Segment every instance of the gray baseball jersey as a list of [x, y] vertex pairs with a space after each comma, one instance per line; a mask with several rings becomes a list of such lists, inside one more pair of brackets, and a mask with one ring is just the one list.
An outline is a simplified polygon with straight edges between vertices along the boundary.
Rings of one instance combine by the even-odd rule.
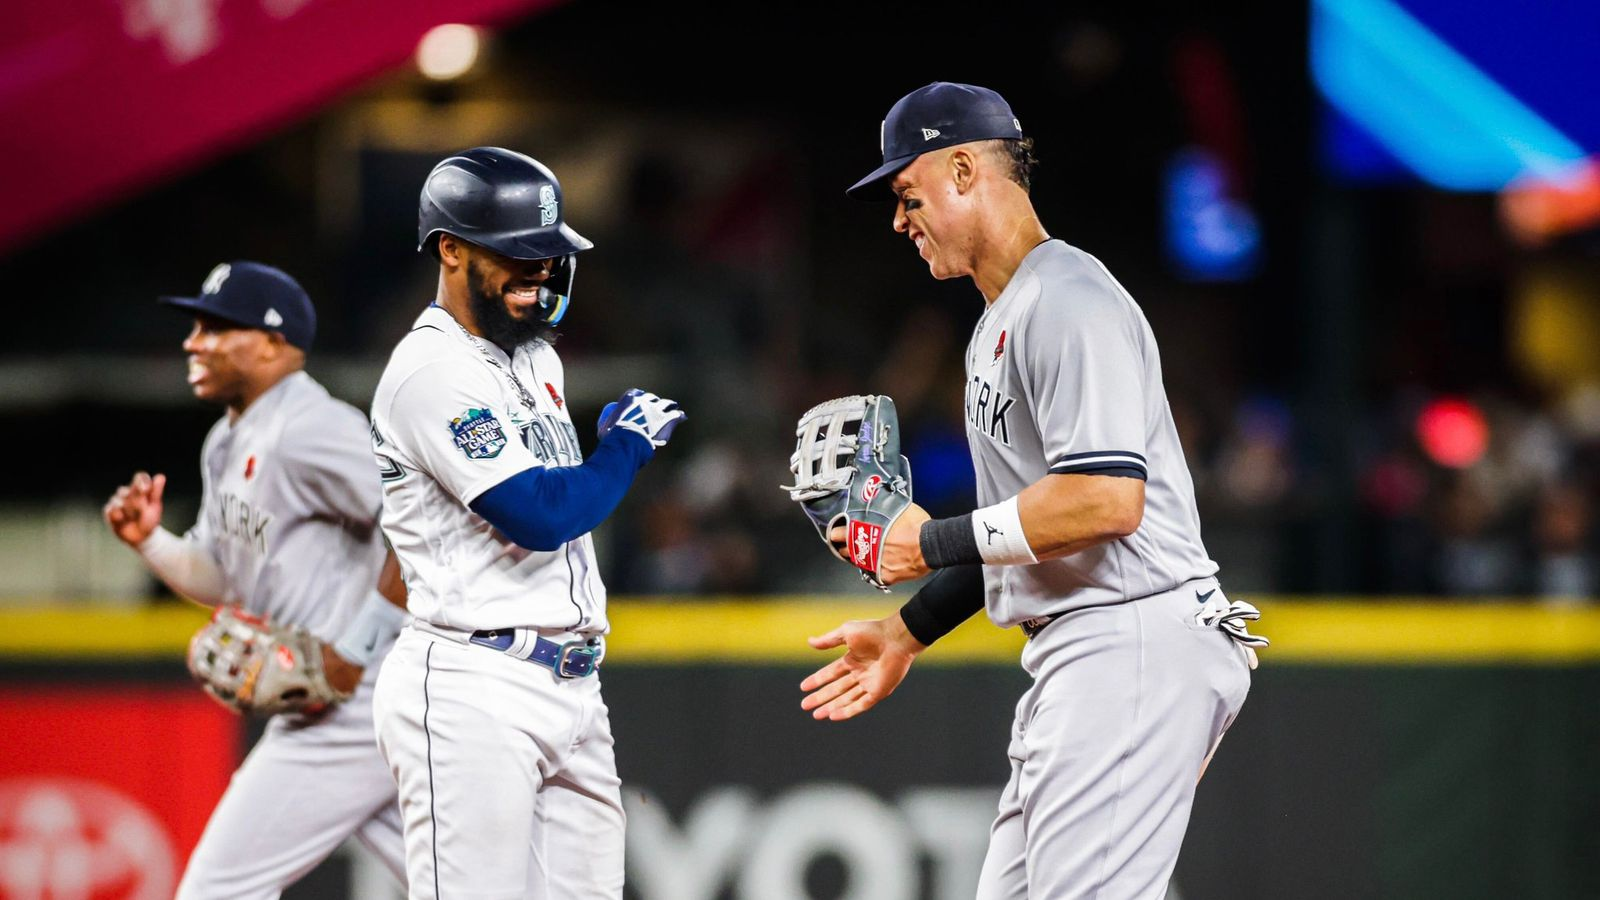
[[1143, 521], [1134, 534], [1063, 558], [1025, 566], [985, 566], [987, 609], [994, 623], [1006, 628], [1036, 617], [1146, 597], [1218, 572], [1203, 548], [1192, 483], [1166, 399], [1156, 341], [1140, 308], [1096, 258], [1057, 239], [1035, 247], [976, 325], [966, 355], [966, 430], [977, 476], [977, 494], [981, 507], [999, 503], [1051, 473], [1121, 474], [1146, 480]]
[[299, 625], [328, 643], [335, 642], [361, 602], [374, 588], [386, 550], [377, 523], [382, 500], [380, 481], [373, 475], [366, 419], [357, 409], [333, 397], [305, 372], [292, 373], [261, 395], [233, 422], [224, 416], [209, 432], [202, 451], [203, 496], [200, 516], [186, 537], [198, 542], [216, 558], [225, 576], [224, 603], [237, 605], [277, 623]]
[[[276, 623], [299, 625], [332, 644], [376, 585], [385, 550], [377, 522], [382, 488], [372, 465], [367, 420], [358, 410], [336, 399], [308, 375], [300, 371], [285, 378], [251, 403], [236, 420], [222, 419], [209, 432], [202, 454], [203, 497], [200, 517], [187, 536], [211, 552], [225, 575], [222, 602], [241, 606]], [[273, 899], [354, 834], [399, 878], [404, 878], [404, 857], [396, 789], [373, 740], [372, 691], [381, 667], [369, 666], [355, 695], [309, 726], [288, 716], [276, 716], [229, 784], [187, 865], [177, 900], [209, 900], [214, 897]], [[264, 825], [263, 810], [274, 810], [271, 828]]]

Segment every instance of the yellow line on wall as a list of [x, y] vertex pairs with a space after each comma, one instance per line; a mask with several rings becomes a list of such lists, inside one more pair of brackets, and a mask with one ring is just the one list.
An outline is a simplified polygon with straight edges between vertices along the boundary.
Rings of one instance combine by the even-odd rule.
[[[1362, 665], [1586, 664], [1600, 662], [1600, 609], [1547, 607], [1532, 603], [1503, 602], [1476, 604], [1415, 600], [1359, 601], [1253, 597], [1264, 617], [1252, 630], [1270, 636], [1274, 645], [1261, 653], [1262, 664]], [[824, 633], [845, 620], [877, 617], [895, 609], [900, 601], [855, 601], [836, 598], [785, 597], [753, 599], [613, 599], [608, 665], [686, 663], [805, 666], [822, 665], [839, 651], [812, 651], [804, 638]], [[182, 603], [138, 607], [61, 604], [44, 607], [0, 608], [0, 660], [128, 661], [181, 659], [190, 635], [206, 620], [207, 611]], [[1015, 664], [1024, 641], [1016, 629], [1000, 630], [980, 617], [962, 626], [926, 653], [922, 665]]]

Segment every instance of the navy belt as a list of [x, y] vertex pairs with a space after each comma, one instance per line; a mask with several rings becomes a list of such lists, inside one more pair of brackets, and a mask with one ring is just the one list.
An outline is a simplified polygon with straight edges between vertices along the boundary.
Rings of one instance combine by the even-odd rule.
[[1021, 629], [1029, 640], [1033, 639], [1052, 622], [1065, 613], [1056, 613], [1051, 615], [1036, 617], [1025, 621], [1020, 624]]
[[[470, 643], [488, 647], [549, 668], [562, 678], [579, 678], [594, 674], [604, 653], [603, 640], [599, 637], [562, 642], [552, 641], [527, 632], [519, 635], [519, 629], [476, 630], [469, 639]], [[531, 646], [526, 642], [529, 636], [533, 638]]]

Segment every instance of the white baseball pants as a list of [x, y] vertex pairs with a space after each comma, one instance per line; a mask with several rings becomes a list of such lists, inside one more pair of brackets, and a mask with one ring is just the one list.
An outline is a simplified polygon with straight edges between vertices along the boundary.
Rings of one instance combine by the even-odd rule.
[[390, 654], [377, 684], [375, 712], [379, 746], [399, 786], [410, 896], [414, 900], [488, 900], [492, 898], [621, 898], [624, 873], [624, 818], [607, 709], [601, 697], [599, 675], [564, 680], [544, 666], [447, 636], [407, 627]]

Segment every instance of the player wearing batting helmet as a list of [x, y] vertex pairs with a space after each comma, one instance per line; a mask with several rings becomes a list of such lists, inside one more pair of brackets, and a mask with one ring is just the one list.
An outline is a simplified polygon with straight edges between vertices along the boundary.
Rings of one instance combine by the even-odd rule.
[[566, 223], [565, 197], [551, 170], [523, 154], [485, 146], [447, 157], [427, 176], [420, 197], [419, 243], [440, 264], [439, 291], [392, 355], [373, 400], [374, 448], [384, 475], [384, 529], [403, 566], [415, 621], [400, 637], [379, 681], [376, 708], [379, 745], [399, 784], [411, 897], [621, 897], [623, 877], [623, 813], [608, 713], [601, 696], [599, 670], [607, 631], [606, 596], [590, 534], [615, 508], [639, 471], [668, 440], [685, 414], [657, 395], [630, 389], [599, 418], [597, 449], [585, 460], [565, 399], [564, 369], [547, 333], [569, 310], [577, 254], [593, 246]]

